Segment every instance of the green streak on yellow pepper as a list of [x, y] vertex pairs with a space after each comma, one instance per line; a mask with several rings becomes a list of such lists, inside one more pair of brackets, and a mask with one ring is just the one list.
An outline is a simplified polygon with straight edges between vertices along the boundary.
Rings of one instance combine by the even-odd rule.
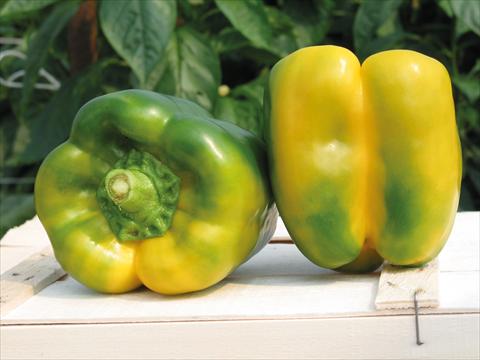
[[461, 155], [449, 75], [444, 66], [434, 59], [413, 51], [403, 50], [385, 51], [369, 57], [362, 65], [349, 50], [334, 46], [316, 46], [299, 50], [278, 62], [272, 70], [266, 93], [266, 135], [274, 195], [281, 215], [290, 234], [301, 251], [313, 262], [327, 268], [357, 272], [374, 270], [386, 259], [392, 264], [410, 266], [420, 265], [434, 258], [445, 244], [452, 226], [459, 199], [461, 172]]

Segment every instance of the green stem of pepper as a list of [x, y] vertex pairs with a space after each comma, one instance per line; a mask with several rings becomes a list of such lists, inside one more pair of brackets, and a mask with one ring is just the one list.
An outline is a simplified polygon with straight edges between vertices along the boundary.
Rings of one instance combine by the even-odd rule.
[[117, 161], [101, 183], [97, 191], [97, 202], [111, 229], [120, 241], [132, 241], [161, 236], [169, 229], [176, 209], [180, 188], [180, 179], [164, 164], [148, 153], [132, 149], [129, 153]]
[[137, 170], [123, 169], [113, 169], [106, 175], [105, 184], [106, 190], [109, 197], [122, 211], [132, 214], [138, 213], [150, 207], [158, 202], [158, 196], [155, 188], [148, 176]]

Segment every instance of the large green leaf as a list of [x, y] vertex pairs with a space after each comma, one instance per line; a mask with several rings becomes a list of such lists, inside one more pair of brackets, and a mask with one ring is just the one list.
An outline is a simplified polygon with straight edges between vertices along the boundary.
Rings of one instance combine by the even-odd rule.
[[299, 47], [296, 40], [295, 31], [295, 24], [289, 16], [282, 11], [272, 6], [265, 6], [265, 11], [267, 15], [267, 18], [274, 35], [274, 39], [270, 46], [271, 52], [282, 57], [285, 56], [294, 51]]
[[297, 47], [303, 47], [320, 43], [324, 38], [330, 26], [331, 19], [331, 14], [335, 4], [335, 0], [322, 0], [318, 1], [314, 0], [306, 0], [302, 1], [294, 0], [284, 0], [284, 11], [291, 19], [294, 25], [293, 30], [297, 43]]
[[215, 0], [218, 7], [222, 12], [239, 32], [252, 42], [254, 46], [261, 48], [275, 51], [272, 47], [274, 40], [274, 35], [270, 26], [264, 6], [260, 0]]
[[453, 14], [471, 30], [475, 33], [480, 36], [480, 1], [476, 0], [450, 0], [450, 4]]
[[[285, 12], [274, 6], [265, 5], [259, 0], [216, 0], [218, 7], [231, 23], [237, 31], [250, 41], [250, 45], [259, 49], [267, 50], [269, 53], [282, 57], [287, 55], [304, 44], [297, 42], [296, 32], [296, 24]], [[228, 40], [235, 42], [241, 41], [238, 37], [234, 39], [235, 33], [230, 32], [223, 35], [229, 35], [231, 38], [222, 39], [224, 44]], [[222, 44], [221, 49], [226, 47], [235, 49], [239, 47], [236, 47], [231, 43], [228, 45]]]
[[[465, 150], [469, 145], [478, 143], [476, 141], [469, 141], [469, 135], [471, 134], [471, 130], [477, 129], [480, 135], [480, 114], [475, 106], [471, 104], [467, 101], [457, 101], [456, 106], [456, 112], [457, 122], [459, 126], [459, 130], [462, 141]], [[465, 156], [468, 153], [464, 153]], [[479, 158], [479, 164], [480, 162], [480, 156]]]
[[109, 42], [118, 54], [125, 59], [139, 79], [140, 86], [148, 88], [152, 82], [150, 77], [159, 74], [155, 70], [162, 59], [167, 45], [174, 28], [176, 19], [176, 3], [172, 0], [103, 0], [100, 5], [100, 21], [102, 30]]
[[398, 23], [397, 15], [398, 9], [402, 2], [401, 0], [363, 0], [356, 14], [353, 27], [354, 43], [357, 54], [362, 60], [373, 53], [387, 49], [393, 46], [400, 39], [402, 30]]
[[25, 69], [25, 74], [23, 83], [22, 94], [20, 105], [20, 111], [22, 115], [25, 111], [32, 94], [34, 86], [37, 81], [40, 69], [45, 62], [49, 48], [55, 39], [77, 9], [78, 3], [77, 1], [62, 2], [55, 6], [53, 10], [43, 23], [34, 37], [28, 48]]
[[18, 123], [15, 119], [13, 113], [7, 113], [5, 114], [1, 113], [0, 124], [0, 178], [2, 175], [2, 170], [3, 164], [11, 152], [13, 144], [13, 140], [18, 127]]
[[206, 39], [194, 30], [188, 27], [179, 27], [174, 33], [168, 46], [165, 61], [165, 69], [163, 75], [158, 83], [156, 87], [156, 91], [182, 97], [194, 101], [208, 110], [212, 110], [217, 97], [217, 93], [221, 75], [219, 59], [212, 47]]
[[453, 13], [449, 0], [438, 0], [437, 3], [438, 5], [448, 17], [452, 17], [453, 15]]
[[28, 15], [33, 12], [41, 9], [60, 0], [7, 0], [0, 10], [0, 17], [2, 20], [11, 19]]
[[[74, 77], [66, 81], [50, 100], [42, 112], [36, 117], [25, 124], [23, 130], [28, 132], [27, 136], [28, 140], [27, 144], [14, 154], [8, 163], [11, 165], [22, 165], [35, 163], [41, 160], [55, 147], [65, 140], [68, 136], [72, 122], [78, 109], [86, 102], [92, 98], [101, 94], [101, 79], [102, 71], [108, 62], [102, 61], [103, 62], [92, 65], [85, 70]], [[18, 134], [18, 135], [25, 136], [25, 134]]]
[[452, 78], [453, 82], [456, 86], [468, 99], [472, 104], [478, 99], [480, 98], [480, 80], [472, 74], [471, 76], [465, 75], [457, 75]]
[[249, 41], [237, 30], [231, 27], [226, 27], [217, 34], [213, 34], [211, 37], [210, 42], [215, 51], [220, 54], [232, 51], [236, 51], [249, 45]]
[[20, 225], [27, 220], [33, 217], [35, 213], [33, 194], [0, 194], [1, 199], [0, 204], [0, 238], [12, 227]]

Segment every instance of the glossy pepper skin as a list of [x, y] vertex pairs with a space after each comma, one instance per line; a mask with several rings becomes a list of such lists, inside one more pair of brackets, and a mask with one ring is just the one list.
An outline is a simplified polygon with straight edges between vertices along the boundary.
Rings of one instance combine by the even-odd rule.
[[439, 253], [448, 238], [455, 216], [459, 198], [461, 174], [461, 152], [455, 117], [450, 78], [444, 66], [434, 59], [413, 51], [401, 50], [386, 51], [370, 56], [361, 66], [355, 55], [346, 49], [334, 46], [317, 46], [298, 50], [277, 63], [272, 70], [266, 92], [266, 133], [272, 184], [277, 206], [290, 234], [301, 251], [313, 262], [323, 267], [351, 272], [374, 271], [385, 259], [394, 265], [417, 266], [429, 261]]
[[178, 294], [204, 289], [220, 281], [268, 242], [274, 230], [277, 214], [269, 185], [264, 144], [252, 134], [229, 123], [212, 119], [209, 113], [189, 101], [140, 90], [127, 90], [95, 98], [82, 107], [75, 118], [69, 139], [49, 154], [39, 169], [35, 185], [35, 199], [38, 216], [46, 229], [58, 260], [65, 270], [86, 286], [101, 292], [122, 293], [139, 287], [142, 283], [154, 291], [165, 294]]

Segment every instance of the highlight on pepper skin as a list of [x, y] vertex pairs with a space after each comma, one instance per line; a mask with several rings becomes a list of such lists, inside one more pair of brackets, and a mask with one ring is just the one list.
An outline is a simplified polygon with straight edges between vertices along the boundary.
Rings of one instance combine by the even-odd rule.
[[50, 238], [57, 260], [70, 275], [85, 285], [100, 292], [120, 293], [129, 291], [143, 285], [161, 294], [177, 294], [201, 290], [217, 283], [264, 246], [272, 235], [276, 224], [277, 212], [270, 189], [264, 144], [253, 134], [234, 125], [214, 119], [202, 108], [188, 101], [147, 91], [127, 90], [96, 98], [82, 107], [75, 118], [69, 139], [49, 154], [40, 167], [35, 184], [35, 200], [38, 215]]
[[311, 261], [322, 267], [351, 272], [366, 272], [375, 270], [386, 260], [392, 264], [406, 266], [422, 265], [437, 256], [448, 238], [458, 206], [461, 175], [461, 155], [449, 75], [444, 66], [436, 60], [417, 52], [406, 50], [391, 50], [372, 55], [362, 63], [347, 49], [335, 46], [315, 46], [298, 50], [278, 62], [271, 71], [265, 97], [266, 136], [272, 185], [276, 202], [283, 220], [296, 245]]

